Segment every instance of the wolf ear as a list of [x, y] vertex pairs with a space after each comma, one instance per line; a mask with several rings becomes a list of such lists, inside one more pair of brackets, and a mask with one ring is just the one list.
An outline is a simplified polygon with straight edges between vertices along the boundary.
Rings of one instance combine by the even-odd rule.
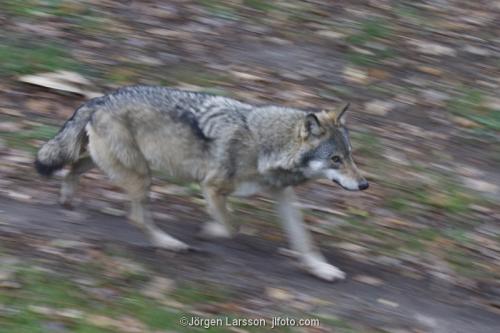
[[342, 109], [337, 117], [336, 122], [341, 125], [344, 126], [346, 125], [346, 111], [349, 109], [350, 103], [346, 103]]
[[312, 135], [315, 136], [321, 135], [323, 131], [320, 124], [319, 120], [315, 114], [314, 113], [311, 113], [307, 114], [304, 120], [303, 129], [302, 134], [303, 132], [303, 137], [306, 138]]

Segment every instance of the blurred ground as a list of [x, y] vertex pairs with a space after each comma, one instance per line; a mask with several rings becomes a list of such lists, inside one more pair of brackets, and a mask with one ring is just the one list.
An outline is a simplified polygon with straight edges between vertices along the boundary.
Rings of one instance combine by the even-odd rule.
[[[499, 183], [500, 73], [499, 5], [497, 1], [257, 1], [116, 1], [8, 0], [0, 2], [0, 23], [4, 33], [0, 35], [0, 155], [0, 332], [59, 332], [139, 332], [181, 330], [177, 323], [180, 313], [272, 316], [277, 313], [299, 316], [321, 316], [323, 328], [301, 328], [307, 332], [494, 332], [499, 323], [500, 269]], [[334, 107], [342, 101], [352, 101], [350, 126], [356, 160], [373, 185], [367, 193], [347, 193], [327, 182], [318, 182], [298, 189], [310, 227], [329, 258], [350, 275], [346, 283], [326, 284], [300, 273], [282, 249], [286, 245], [267, 198], [232, 202], [243, 232], [233, 241], [212, 244], [193, 239], [191, 234], [206, 217], [198, 187], [171, 183], [159, 175], [152, 192], [158, 224], [181, 238], [200, 247], [200, 252], [181, 255], [158, 253], [148, 248], [141, 234], [124, 222], [125, 197], [96, 170], [84, 177], [77, 210], [68, 213], [55, 205], [60, 178], [41, 180], [32, 169], [33, 153], [87, 97], [124, 85], [141, 83], [166, 85], [217, 93], [256, 103], [276, 103], [297, 107]], [[57, 79], [40, 74], [66, 70]]]

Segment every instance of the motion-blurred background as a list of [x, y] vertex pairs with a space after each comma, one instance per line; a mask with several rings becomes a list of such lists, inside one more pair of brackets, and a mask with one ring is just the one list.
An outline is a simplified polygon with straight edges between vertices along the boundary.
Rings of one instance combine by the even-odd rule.
[[[300, 318], [321, 318], [321, 327], [280, 327], [276, 332], [496, 332], [500, 324], [500, 227], [499, 223], [500, 167], [500, 2], [495, 0], [364, 1], [164, 0], [131, 1], [107, 0], [0, 0], [0, 332], [18, 333], [25, 332], [265, 332], [268, 328], [216, 327], [209, 330], [178, 325], [181, 315], [271, 318], [278, 315]], [[328, 284], [302, 274], [287, 256], [286, 243], [273, 212], [271, 199], [233, 200], [232, 207], [242, 231], [235, 240], [211, 244], [200, 241], [191, 236], [206, 217], [198, 186], [179, 184], [158, 174], [152, 193], [157, 223], [179, 238], [203, 248], [200, 253], [177, 255], [153, 251], [139, 231], [125, 223], [125, 197], [97, 170], [85, 175], [79, 193], [80, 202], [75, 211], [64, 211], [56, 205], [60, 175], [49, 181], [38, 178], [31, 165], [37, 147], [52, 136], [82, 101], [129, 84], [156, 84], [225, 95], [254, 103], [271, 103], [303, 108], [333, 108], [346, 101], [352, 102], [349, 125], [357, 162], [372, 184], [369, 191], [351, 194], [327, 182], [316, 182], [298, 189], [308, 224], [329, 259], [348, 273], [348, 282]]]

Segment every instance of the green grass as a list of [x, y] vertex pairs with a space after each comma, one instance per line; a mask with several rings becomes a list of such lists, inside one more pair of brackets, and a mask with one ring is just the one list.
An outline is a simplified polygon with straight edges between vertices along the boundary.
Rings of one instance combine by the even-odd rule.
[[90, 7], [84, 4], [80, 4], [78, 1], [62, 0], [5, 0], [0, 4], [0, 8], [11, 15], [27, 17], [47, 15], [65, 17], [65, 18], [72, 17], [82, 17], [91, 13]]
[[462, 88], [459, 95], [448, 103], [448, 110], [453, 114], [467, 118], [490, 130], [500, 131], [500, 110], [492, 110], [481, 105], [484, 99], [484, 94], [480, 91], [476, 89]]
[[153, 70], [151, 66], [132, 63], [123, 63], [118, 66], [111, 68], [103, 75], [103, 79], [109, 82], [119, 85], [134, 84], [140, 82], [143, 77], [148, 77], [150, 81], [154, 81], [163, 86], [175, 86], [182, 83], [197, 86], [203, 88], [199, 90], [209, 93], [214, 93], [220, 95], [228, 95], [222, 86], [223, 85], [231, 83], [230, 78], [222, 74], [213, 72], [208, 70], [202, 66], [194, 64], [184, 65], [179, 65], [174, 67], [168, 68], [164, 71]]
[[[399, 179], [395, 181], [388, 176], [381, 178], [380, 184], [388, 189], [385, 201], [385, 206], [390, 209], [403, 214], [407, 216], [424, 215], [428, 213], [439, 213], [451, 217], [455, 217], [459, 218], [465, 216], [470, 210], [470, 205], [485, 202], [485, 199], [475, 194], [474, 195], [466, 188], [461, 185], [459, 181], [450, 175], [442, 174], [429, 174], [430, 180], [424, 183], [418, 181], [404, 180]], [[425, 173], [426, 171], [417, 166], [413, 166], [414, 172], [419, 173]], [[392, 169], [385, 169], [384, 173], [390, 174]]]
[[[243, 13], [241, 9], [251, 9], [265, 14], [271, 11], [276, 9], [276, 5], [272, 1], [260, 0], [243, 0], [237, 3], [235, 2], [229, 2], [222, 0], [198, 0], [198, 3], [208, 10], [212, 15], [228, 19], [240, 19]], [[247, 19], [256, 20], [260, 18], [259, 16], [248, 16]]]
[[[347, 43], [354, 46], [363, 47], [369, 42], [379, 41], [390, 37], [392, 31], [387, 22], [381, 19], [370, 19], [361, 23], [359, 32], [351, 35], [346, 38]], [[366, 54], [353, 51], [349, 51], [346, 56], [348, 61], [358, 66], [370, 66], [375, 65], [385, 60], [396, 57], [396, 51], [390, 48], [386, 47], [387, 48], [371, 50], [369, 51], [373, 54]]]
[[353, 51], [349, 51], [346, 56], [348, 61], [355, 65], [367, 67], [379, 64], [383, 61], [388, 59], [392, 59], [396, 57], [396, 53], [393, 49], [389, 49], [377, 50], [372, 51], [373, 54], [365, 54]]
[[243, 0], [243, 5], [250, 8], [263, 12], [268, 12], [276, 8], [272, 1], [262, 0]]
[[432, 26], [432, 22], [434, 21], [434, 17], [428, 17], [433, 14], [428, 11], [424, 13], [422, 9], [412, 6], [409, 4], [396, 4], [393, 10], [395, 15], [399, 17], [402, 22], [411, 24], [418, 25], [425, 28]]
[[49, 72], [59, 70], [69, 70], [78, 71], [80, 66], [66, 51], [64, 47], [56, 44], [44, 43], [27, 43], [21, 46], [20, 42], [12, 43], [7, 43], [3, 42], [0, 46], [0, 75], [7, 76], [30, 74], [38, 72]]
[[40, 124], [31, 127], [27, 129], [23, 129], [17, 132], [0, 132], [0, 137], [4, 139], [7, 145], [12, 148], [26, 150], [33, 153], [37, 150], [39, 144], [35, 141], [46, 141], [50, 139], [55, 136], [59, 129], [54, 126]]
[[199, 3], [209, 11], [212, 15], [228, 19], [234, 19], [238, 17], [237, 11], [235, 7], [221, 0], [198, 0], [198, 4]]
[[391, 34], [391, 30], [388, 26], [387, 22], [380, 19], [370, 19], [363, 22], [360, 27], [360, 31], [347, 37], [347, 42], [352, 45], [362, 46], [368, 42], [389, 37]]
[[[84, 319], [64, 319], [65, 324], [74, 332], [116, 332], [114, 331], [96, 327], [85, 320], [85, 316], [91, 314], [99, 314], [115, 319], [125, 316], [130, 316], [145, 324], [151, 330], [179, 329], [178, 321], [181, 315], [176, 311], [168, 309], [154, 301], [143, 296], [134, 290], [140, 288], [129, 285], [119, 289], [120, 294], [116, 299], [107, 301], [97, 300], [88, 295], [63, 274], [46, 272], [30, 268], [19, 268], [16, 274], [16, 279], [23, 288], [15, 290], [8, 290], [0, 294], [0, 304], [17, 311], [17, 314], [4, 317], [0, 317], [0, 332], [46, 332], [42, 328], [45, 321], [62, 321], [47, 315], [34, 312], [31, 307], [35, 305], [51, 309], [75, 309], [84, 312]], [[222, 299], [212, 294], [204, 295], [206, 288], [196, 288], [196, 298], [192, 287], [183, 287], [178, 290], [179, 295], [183, 295], [183, 303], [204, 303]], [[119, 287], [122, 283], [118, 283], [114, 288]], [[189, 332], [186, 328], [183, 332]]]
[[356, 154], [360, 156], [367, 157], [376, 157], [380, 155], [382, 148], [381, 144], [379, 140], [373, 133], [367, 132], [351, 132], [350, 137], [354, 149]]
[[[117, 333], [121, 331], [116, 327], [103, 327], [88, 320], [89, 316], [97, 315], [102, 316], [115, 320], [126, 317], [132, 318], [146, 326], [148, 331], [155, 331], [174, 330], [178, 332], [193, 332], [193, 328], [180, 326], [179, 319], [183, 316], [196, 316], [188, 311], [182, 312], [165, 306], [152, 299], [146, 297], [138, 292], [142, 285], [123, 285], [123, 281], [116, 281], [111, 287], [117, 292], [117, 296], [107, 300], [97, 299], [76, 284], [67, 273], [60, 273], [31, 268], [27, 263], [22, 267], [17, 267], [16, 280], [22, 285], [20, 289], [5, 290], [0, 293], [0, 305], [14, 311], [10, 314], [0, 316], [0, 333], [45, 333], [44, 323], [61, 323], [68, 331], [82, 333]], [[187, 306], [191, 305], [196, 306], [227, 301], [228, 293], [213, 285], [185, 283], [177, 288], [171, 298]], [[75, 318], [59, 318], [56, 312], [69, 309], [81, 311], [82, 316]], [[226, 327], [213, 327], [203, 331], [210, 332], [229, 332]], [[47, 309], [53, 313], [41, 313], [35, 310], [35, 306]], [[234, 318], [242, 317], [232, 313], [225, 313], [219, 315]], [[264, 332], [261, 328], [249, 330], [253, 332]], [[94, 276], [99, 282], [102, 278], [102, 274]], [[277, 332], [289, 332], [288, 329], [278, 329]]]
[[204, 284], [189, 283], [180, 286], [172, 295], [173, 298], [181, 303], [186, 304], [191, 304], [203, 302], [204, 303], [217, 303], [226, 301], [231, 298], [231, 294], [227, 291], [216, 287], [215, 285]]

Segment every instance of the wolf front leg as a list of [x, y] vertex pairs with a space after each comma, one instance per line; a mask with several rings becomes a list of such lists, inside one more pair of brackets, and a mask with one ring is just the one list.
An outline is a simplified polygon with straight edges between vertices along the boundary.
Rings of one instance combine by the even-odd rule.
[[287, 186], [287, 188], [275, 191], [277, 203], [277, 210], [281, 218], [285, 230], [288, 235], [289, 241], [291, 246], [294, 251], [298, 252], [301, 263], [307, 272], [323, 280], [332, 281], [345, 278], [345, 273], [333, 265], [329, 264], [314, 244], [310, 234], [304, 224], [302, 215], [300, 209], [295, 206], [297, 200], [293, 188]]
[[218, 188], [208, 185], [204, 185], [203, 188], [204, 196], [206, 200], [208, 213], [214, 219], [211, 221], [205, 222], [199, 234], [201, 238], [209, 239], [216, 238], [230, 238], [232, 235], [232, 228], [231, 228], [229, 215], [226, 204], [227, 204], [227, 196], [221, 193]]

